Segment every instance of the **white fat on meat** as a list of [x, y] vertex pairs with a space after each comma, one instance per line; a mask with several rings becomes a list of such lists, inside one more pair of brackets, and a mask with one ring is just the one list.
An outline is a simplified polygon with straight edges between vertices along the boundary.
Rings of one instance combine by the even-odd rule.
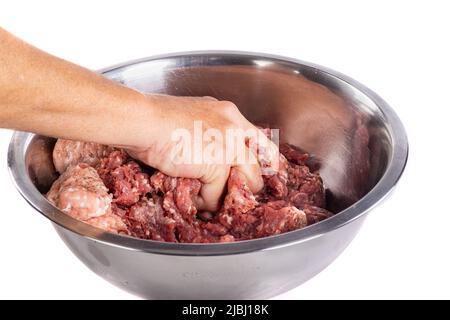
[[54, 205], [64, 212], [77, 219], [83, 221], [93, 218], [103, 216], [111, 211], [112, 196], [108, 192], [108, 190], [99, 176], [96, 170], [87, 164], [79, 164], [70, 167], [55, 181], [47, 195], [47, 199]]
[[120, 217], [112, 213], [108, 213], [104, 215], [103, 216], [91, 218], [87, 220], [84, 221], [84, 222], [108, 232], [118, 233], [120, 231], [127, 232], [127, 227], [126, 225]]

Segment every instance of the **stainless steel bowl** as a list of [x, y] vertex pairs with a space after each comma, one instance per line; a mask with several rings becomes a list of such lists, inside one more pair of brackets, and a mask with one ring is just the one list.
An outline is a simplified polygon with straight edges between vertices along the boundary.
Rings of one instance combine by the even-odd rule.
[[50, 156], [55, 139], [16, 131], [11, 141], [8, 156], [8, 164], [15, 183], [22, 196], [39, 212], [51, 220], [60, 236], [70, 249], [94, 272], [119, 287], [144, 298], [204, 298], [211, 299], [242, 298], [268, 298], [293, 288], [309, 279], [326, 267], [340, 254], [354, 237], [368, 212], [391, 191], [400, 177], [407, 161], [408, 146], [405, 131], [394, 111], [375, 93], [348, 77], [332, 70], [299, 60], [263, 54], [236, 52], [190, 52], [152, 57], [126, 63], [100, 71], [107, 77], [144, 92], [155, 92], [175, 95], [210, 96], [235, 102], [246, 117], [254, 122], [282, 129], [283, 140], [301, 147], [314, 155], [327, 188], [330, 209], [341, 212], [331, 218], [304, 229], [256, 240], [221, 244], [179, 244], [148, 241], [107, 233], [71, 218], [52, 206], [43, 196], [56, 176]]

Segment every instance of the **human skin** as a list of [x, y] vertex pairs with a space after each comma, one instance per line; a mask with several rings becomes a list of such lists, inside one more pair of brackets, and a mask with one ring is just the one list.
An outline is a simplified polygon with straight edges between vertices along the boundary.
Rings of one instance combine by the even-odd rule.
[[[212, 211], [218, 209], [230, 169], [233, 165], [244, 174], [251, 191], [256, 192], [262, 188], [263, 184], [260, 167], [256, 161], [244, 163], [227, 162], [221, 163], [176, 163], [171, 160], [176, 143], [171, 138], [171, 133], [180, 128], [186, 129], [192, 133], [194, 121], [202, 121], [204, 129], [213, 128], [224, 134], [227, 129], [256, 129], [249, 121], [245, 119], [232, 102], [220, 101], [210, 97], [179, 97], [160, 95], [144, 94], [107, 79], [94, 72], [46, 53], [26, 43], [0, 28], [0, 127], [31, 132], [54, 137], [100, 143], [124, 148], [130, 155], [159, 170], [166, 174], [177, 177], [198, 178], [203, 184], [197, 204], [200, 209]], [[271, 150], [270, 154], [276, 157], [276, 147], [269, 141], [259, 141], [267, 144]], [[251, 155], [253, 151], [243, 150]], [[260, 135], [257, 139], [266, 139]]]

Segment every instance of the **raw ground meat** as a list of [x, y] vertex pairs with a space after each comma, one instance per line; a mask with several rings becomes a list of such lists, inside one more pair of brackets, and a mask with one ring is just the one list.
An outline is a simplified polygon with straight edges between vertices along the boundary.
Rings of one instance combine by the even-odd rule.
[[[330, 217], [332, 213], [326, 210], [325, 192], [322, 180], [317, 172], [312, 172], [308, 166], [312, 163], [308, 154], [289, 145], [282, 145], [277, 174], [263, 176], [264, 188], [257, 194], [253, 194], [247, 186], [244, 176], [236, 169], [231, 169], [223, 205], [217, 213], [198, 211], [195, 205], [195, 199], [201, 190], [201, 182], [196, 179], [170, 177], [158, 171], [149, 176], [147, 168], [137, 163], [123, 151], [96, 144], [62, 141], [58, 140], [53, 156], [55, 165], [64, 172], [53, 185], [47, 196], [50, 202], [73, 217], [110, 232], [117, 232], [144, 239], [171, 242], [202, 243], [239, 241], [278, 234], [302, 228]], [[258, 156], [262, 166], [271, 165], [266, 163]]]
[[102, 159], [97, 169], [100, 176], [109, 190], [114, 195], [114, 201], [117, 205], [124, 206], [131, 206], [137, 203], [144, 194], [149, 193], [152, 189], [149, 182], [149, 178], [148, 174], [142, 172], [141, 168], [135, 161], [131, 161], [125, 152], [121, 151], [113, 151], [109, 156]]
[[59, 173], [63, 173], [69, 166], [78, 164], [79, 163], [85, 163], [94, 167], [99, 163], [101, 159], [109, 155], [115, 148], [90, 142], [85, 142], [62, 139], [58, 139], [53, 150], [53, 160], [55, 168]]
[[89, 224], [93, 226], [104, 230], [108, 232], [125, 234], [129, 234], [127, 225], [125, 223], [122, 218], [112, 213], [108, 213], [102, 216], [89, 219], [84, 221], [84, 222]]
[[127, 233], [127, 227], [122, 219], [118, 216], [112, 213], [111, 206], [112, 202], [112, 198], [100, 177], [95, 169], [84, 163], [71, 166], [55, 181], [47, 194], [47, 199], [54, 205], [69, 215], [79, 220], [110, 232], [122, 232]]
[[95, 217], [101, 216], [107, 213], [110, 209], [112, 198], [109, 194], [107, 189], [95, 169], [86, 164], [82, 163], [70, 167], [55, 181], [47, 195], [48, 200], [63, 211], [77, 219], [84, 220]]

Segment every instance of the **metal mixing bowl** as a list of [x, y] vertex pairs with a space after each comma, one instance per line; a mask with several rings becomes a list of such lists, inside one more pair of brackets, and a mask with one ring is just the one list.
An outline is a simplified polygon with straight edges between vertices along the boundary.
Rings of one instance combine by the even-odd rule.
[[71, 218], [50, 204], [43, 195], [57, 176], [52, 163], [51, 155], [54, 139], [23, 132], [14, 133], [8, 153], [8, 165], [16, 186], [24, 198], [39, 212], [52, 221], [59, 235], [76, 256], [93, 271], [118, 287], [145, 298], [202, 298], [211, 299], [240, 298], [267, 298], [289, 290], [308, 280], [327, 266], [343, 251], [356, 234], [368, 212], [391, 191], [401, 175], [407, 161], [408, 145], [404, 128], [393, 110], [375, 93], [345, 75], [313, 64], [288, 58], [262, 54], [235, 52], [195, 52], [159, 56], [126, 63], [100, 71], [107, 77], [144, 92], [155, 92], [175, 95], [210, 96], [233, 101], [250, 121], [281, 129], [283, 139], [311, 153], [318, 164], [327, 189], [329, 207], [339, 213], [331, 218], [303, 229], [261, 239], [226, 244], [180, 244], [149, 241], [107, 233]]

